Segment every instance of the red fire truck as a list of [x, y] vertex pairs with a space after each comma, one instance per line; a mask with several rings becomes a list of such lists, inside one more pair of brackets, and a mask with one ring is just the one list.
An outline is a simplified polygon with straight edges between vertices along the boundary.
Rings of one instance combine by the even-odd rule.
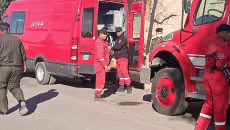
[[175, 115], [183, 113], [187, 109], [188, 104], [186, 99], [190, 98], [203, 99], [205, 100], [205, 91], [202, 82], [203, 72], [204, 74], [205, 57], [204, 53], [206, 48], [210, 42], [212, 40], [216, 37], [215, 30], [218, 25], [223, 24], [229, 24], [230, 16], [230, 0], [193, 0], [191, 7], [190, 4], [190, 0], [184, 0], [183, 8], [187, 14], [187, 18], [184, 25], [181, 30], [172, 33], [164, 37], [163, 42], [156, 46], [151, 53], [149, 61], [151, 66], [143, 66], [141, 69], [141, 83], [147, 83], [152, 82], [152, 88], [151, 93], [152, 97], [153, 105], [158, 112], [162, 114], [169, 115]]
[[[38, 83], [43, 84], [51, 84], [56, 81], [55, 76], [61, 76], [73, 78], [76, 77], [88, 78], [95, 74], [93, 65], [94, 61], [94, 45], [95, 41], [98, 36], [98, 30], [106, 26], [110, 35], [111, 45], [116, 39], [115, 27], [122, 27], [129, 38], [130, 43], [131, 63], [132, 63], [131, 68], [135, 69], [141, 66], [137, 61], [142, 58], [143, 50], [143, 42], [138, 43], [143, 40], [144, 35], [140, 33], [145, 28], [141, 28], [140, 19], [143, 26], [144, 24], [144, 5], [143, 1], [135, 2], [132, 3], [130, 13], [128, 7], [127, 0], [16, 0], [12, 2], [3, 16], [2, 21], [10, 23], [10, 33], [20, 37], [24, 45], [27, 56], [26, 66], [28, 70], [35, 71]], [[139, 28], [135, 29], [134, 33], [131, 31], [134, 26], [138, 26]]]

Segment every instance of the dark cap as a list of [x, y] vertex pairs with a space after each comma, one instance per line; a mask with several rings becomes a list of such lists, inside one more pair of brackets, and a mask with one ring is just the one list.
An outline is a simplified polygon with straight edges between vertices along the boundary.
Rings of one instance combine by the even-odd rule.
[[156, 32], [162, 32], [163, 30], [163, 28], [156, 28]]
[[226, 31], [230, 32], [230, 26], [229, 26], [226, 24], [222, 24], [220, 25], [216, 28], [216, 32], [214, 33], [220, 33], [218, 32]]
[[118, 32], [122, 31], [122, 28], [121, 27], [117, 27], [116, 30], [116, 32]]
[[102, 34], [107, 34], [107, 30], [104, 28], [103, 28], [99, 30], [99, 34], [104, 33]]
[[1, 22], [0, 25], [1, 26], [5, 26], [9, 28], [10, 26], [11, 25], [5, 22]]

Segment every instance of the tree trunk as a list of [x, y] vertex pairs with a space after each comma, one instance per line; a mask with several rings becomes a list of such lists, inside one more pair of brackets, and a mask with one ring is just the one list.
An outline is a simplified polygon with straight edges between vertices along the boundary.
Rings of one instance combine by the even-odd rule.
[[[149, 51], [150, 45], [152, 38], [152, 34], [154, 21], [156, 9], [157, 4], [158, 0], [154, 0], [153, 1], [154, 1], [153, 5], [152, 5], [152, 1], [151, 4], [149, 5], [152, 6], [152, 8], [150, 7], [149, 9], [149, 13], [151, 9], [153, 10], [151, 12], [148, 16], [148, 12], [146, 15], [146, 16], [150, 17], [149, 26], [147, 34], [147, 39], [146, 37], [147, 41], [145, 47], [145, 52], [146, 58], [145, 56], [144, 60], [145, 58], [144, 65], [148, 65], [149, 63], [149, 57], [150, 53]], [[148, 2], [152, 0], [147, 0], [149, 1], [146, 3], [150, 4]], [[146, 11], [147, 12], [147, 8]], [[148, 19], [147, 17], [146, 19]]]

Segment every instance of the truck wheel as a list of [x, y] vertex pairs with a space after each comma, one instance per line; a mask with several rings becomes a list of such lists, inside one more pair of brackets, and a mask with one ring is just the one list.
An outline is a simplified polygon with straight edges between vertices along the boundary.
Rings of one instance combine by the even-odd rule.
[[36, 73], [35, 71], [36, 75], [36, 78], [38, 83], [43, 85], [48, 84], [50, 79], [50, 75], [48, 73], [46, 69], [45, 63], [44, 62], [40, 62], [36, 64], [36, 71], [35, 69]]
[[54, 84], [56, 82], [56, 78], [54, 76], [50, 76], [50, 79], [48, 84]]
[[182, 114], [187, 108], [188, 104], [185, 100], [184, 81], [181, 73], [178, 69], [174, 68], [165, 68], [159, 71], [158, 71], [154, 78], [152, 80], [152, 91], [151, 89], [152, 95], [153, 106], [157, 112], [158, 112], [165, 115], [175, 115]]

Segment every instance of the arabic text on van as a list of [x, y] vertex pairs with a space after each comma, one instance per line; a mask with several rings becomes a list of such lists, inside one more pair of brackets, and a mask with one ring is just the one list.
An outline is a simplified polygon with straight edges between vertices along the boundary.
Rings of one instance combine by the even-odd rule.
[[32, 25], [31, 23], [30, 27], [43, 26], [44, 25], [44, 21], [35, 21], [37, 22], [32, 22]]

